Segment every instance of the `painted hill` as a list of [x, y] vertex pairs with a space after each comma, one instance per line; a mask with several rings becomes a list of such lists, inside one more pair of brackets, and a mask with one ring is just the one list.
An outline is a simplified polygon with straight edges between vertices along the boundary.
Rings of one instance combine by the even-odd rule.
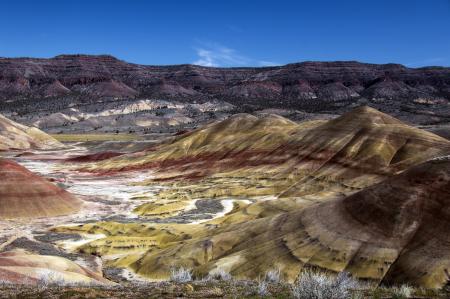
[[209, 125], [197, 130], [181, 135], [170, 141], [153, 148], [149, 151], [125, 156], [121, 158], [108, 160], [103, 163], [99, 163], [92, 168], [93, 171], [107, 171], [128, 170], [142, 168], [165, 168], [194, 162], [199, 165], [198, 170], [202, 169], [201, 165], [212, 163], [230, 158], [236, 158], [241, 154], [247, 153], [266, 152], [275, 148], [289, 138], [289, 132], [298, 127], [296, 123], [284, 118], [274, 115], [269, 115], [263, 118], [258, 118], [248, 114], [237, 114], [226, 120]]
[[[243, 114], [233, 116], [228, 119], [180, 136], [175, 139], [146, 151], [102, 161], [86, 167], [88, 171], [101, 172], [152, 169], [156, 171], [157, 179], [168, 181], [186, 179], [195, 180], [198, 185], [204, 180], [242, 178], [248, 181], [247, 186], [236, 191], [242, 195], [274, 195], [283, 197], [302, 196], [332, 191], [341, 192], [354, 192], [431, 158], [450, 153], [450, 141], [428, 132], [407, 125], [394, 118], [368, 107], [360, 107], [332, 121], [313, 121], [297, 124], [279, 116], [268, 115], [261, 118]], [[223, 185], [220, 192], [231, 192], [216, 195], [234, 195], [232, 186]]]
[[76, 212], [80, 207], [82, 202], [66, 191], [60, 188], [41, 177], [29, 171], [15, 162], [0, 158], [0, 217], [4, 219], [25, 218], [35, 218], [64, 215]]
[[[168, 186], [134, 211], [143, 216], [161, 218], [173, 217], [195, 200], [246, 199], [249, 203], [235, 203], [232, 210], [223, 216], [199, 225], [179, 224], [149, 225], [108, 222], [60, 229], [67, 232], [103, 233], [108, 237], [83, 245], [81, 251], [113, 258], [108, 262], [115, 267], [127, 267], [144, 276], [156, 279], [167, 278], [173, 265], [191, 268], [200, 276], [223, 269], [240, 278], [256, 278], [279, 267], [286, 279], [293, 281], [304, 267], [314, 267], [333, 272], [348, 271], [373, 283], [405, 282], [437, 289], [446, 284], [445, 268], [448, 258], [445, 248], [448, 244], [447, 202], [449, 182], [449, 161], [429, 161], [450, 154], [450, 142], [434, 134], [409, 126], [390, 116], [368, 107], [363, 106], [330, 121], [313, 121], [298, 124], [277, 116], [268, 115], [258, 118], [244, 113], [171, 139], [148, 150], [87, 164], [85, 170], [102, 173], [152, 169], [155, 177], [143, 183]], [[122, 247], [128, 242], [129, 248]]]
[[180, 241], [161, 250], [150, 250], [130, 265], [139, 274], [155, 278], [167, 275], [173, 263], [194, 269], [198, 273], [206, 273], [220, 269], [227, 271], [238, 277], [250, 277], [255, 278], [274, 268], [279, 268], [288, 280], [294, 280], [302, 268], [313, 267], [333, 272], [347, 271], [358, 277], [374, 283], [407, 283], [432, 288], [440, 288], [448, 284], [449, 280], [447, 269], [450, 265], [450, 257], [448, 249], [450, 224], [448, 211], [450, 210], [450, 160], [444, 159], [424, 163], [346, 198], [328, 201], [302, 209], [269, 217], [210, 230], [203, 237]]
[[71, 261], [61, 257], [53, 256], [37, 255], [19, 251], [12, 251], [0, 253], [0, 276], [3, 283], [33, 284], [31, 285], [42, 284], [42, 280], [49, 283], [68, 284], [84, 284], [88, 285], [113, 284], [104, 278], [99, 274], [82, 267]]
[[[305, 195], [315, 190], [307, 190], [317, 183], [332, 182], [336, 187], [357, 190], [363, 188], [390, 176], [429, 159], [449, 152], [449, 141], [432, 133], [409, 126], [390, 116], [369, 107], [364, 106], [355, 109], [304, 134], [302, 133], [299, 138], [292, 138], [286, 147], [293, 151], [292, 165], [285, 168], [285, 172], [306, 172], [307, 176], [293, 185], [282, 194], [282, 196]], [[286, 152], [283, 148], [280, 152]]]
[[59, 142], [55, 139], [47, 134], [36, 128], [30, 127], [25, 126], [12, 121], [1, 115], [0, 116], [0, 150], [19, 149], [19, 150], [30, 149], [44, 149], [61, 148], [65, 146]]

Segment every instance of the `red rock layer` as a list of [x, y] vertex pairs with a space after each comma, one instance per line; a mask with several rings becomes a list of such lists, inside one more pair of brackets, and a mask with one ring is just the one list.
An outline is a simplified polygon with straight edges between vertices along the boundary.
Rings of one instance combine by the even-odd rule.
[[82, 202], [63, 189], [51, 183], [47, 180], [29, 171], [15, 162], [4, 159], [0, 159], [0, 217], [5, 219], [20, 218], [33, 218], [64, 215], [76, 212], [80, 207]]
[[101, 152], [87, 155], [79, 156], [67, 159], [67, 161], [72, 162], [91, 162], [100, 161], [119, 156], [123, 155], [123, 153], [115, 152], [110, 152], [106, 151], [108, 152]]

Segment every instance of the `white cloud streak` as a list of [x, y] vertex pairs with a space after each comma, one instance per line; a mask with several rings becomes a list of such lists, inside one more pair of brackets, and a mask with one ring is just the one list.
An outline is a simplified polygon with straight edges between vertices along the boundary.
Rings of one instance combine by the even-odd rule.
[[276, 62], [270, 61], [269, 61], [262, 60], [257, 62], [258, 64], [258, 66], [278, 66], [282, 64]]
[[233, 49], [216, 44], [212, 44], [208, 45], [203, 46], [205, 47], [196, 48], [196, 52], [199, 58], [193, 63], [199, 65], [212, 67], [223, 66], [239, 66], [248, 65], [250, 61], [249, 59], [239, 54]]
[[193, 63], [193, 64], [210, 67], [222, 67], [245, 66], [249, 66], [253, 65], [260, 66], [267, 66], [280, 65], [276, 63], [271, 61], [260, 61], [252, 59], [242, 55], [237, 51], [231, 48], [226, 47], [216, 43], [205, 43], [200, 47], [194, 48], [198, 57]]
[[433, 57], [435, 58], [430, 58], [419, 61], [408, 63], [405, 64], [406, 66], [411, 67], [417, 67], [435, 65], [446, 61], [446, 59], [442, 57]]

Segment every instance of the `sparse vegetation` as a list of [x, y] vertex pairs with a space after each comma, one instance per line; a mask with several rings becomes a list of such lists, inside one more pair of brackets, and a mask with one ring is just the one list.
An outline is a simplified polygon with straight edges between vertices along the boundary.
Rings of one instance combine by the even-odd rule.
[[[66, 283], [59, 275], [45, 272], [41, 273], [43, 284], [40, 280], [37, 288], [28, 278], [20, 283], [12, 283], [0, 280], [0, 298], [83, 298], [176, 298], [180, 297], [197, 298], [279, 298], [288, 299], [292, 298], [325, 299], [377, 299], [410, 298], [414, 296], [421, 298], [433, 298], [440, 299], [449, 298], [449, 293], [444, 290], [416, 289], [406, 285], [402, 286], [369, 288], [369, 287], [356, 281], [347, 275], [333, 277], [323, 273], [311, 271], [302, 274], [294, 285], [283, 283], [269, 283], [266, 279], [260, 280], [195, 280], [179, 282], [172, 281], [150, 282], [126, 282], [116, 285], [93, 284], [88, 282]], [[187, 278], [191, 272], [185, 268], [178, 268], [173, 270], [177, 278]]]
[[395, 299], [406, 299], [411, 297], [413, 293], [413, 288], [408, 285], [403, 285], [396, 287], [392, 288], [392, 298]]
[[218, 268], [213, 271], [211, 271], [207, 277], [207, 281], [208, 279], [217, 280], [228, 281], [232, 279], [232, 277], [230, 273], [226, 271], [222, 268]]
[[49, 269], [40, 269], [38, 272], [38, 277], [37, 286], [40, 288], [47, 288], [52, 285], [59, 286], [63, 286], [67, 284], [62, 274], [56, 272]]
[[359, 298], [357, 293], [355, 292], [361, 285], [347, 273], [342, 272], [337, 277], [333, 278], [329, 275], [311, 270], [303, 271], [292, 288], [293, 296], [297, 299], [338, 299]]
[[193, 280], [192, 275], [192, 270], [182, 267], [178, 267], [180, 268], [172, 268], [171, 271], [170, 281], [180, 283], [184, 283], [189, 282]]
[[258, 287], [258, 295], [264, 297], [268, 295], [269, 295], [268, 287], [268, 283], [264, 280], [263, 280], [259, 282]]
[[110, 134], [51, 134], [52, 137], [61, 142], [79, 142], [100, 141], [133, 141], [142, 139], [138, 135], [134, 134], [124, 134], [112, 133]]
[[265, 276], [265, 280], [270, 283], [279, 283], [281, 280], [281, 273], [280, 269], [273, 269], [268, 271]]

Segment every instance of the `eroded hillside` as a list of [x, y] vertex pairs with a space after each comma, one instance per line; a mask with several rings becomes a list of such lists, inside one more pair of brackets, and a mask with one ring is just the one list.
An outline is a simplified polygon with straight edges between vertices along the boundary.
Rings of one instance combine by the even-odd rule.
[[[133, 211], [148, 223], [100, 222], [70, 227], [55, 228], [56, 232], [102, 234], [106, 237], [82, 245], [79, 251], [102, 256], [109, 267], [130, 269], [143, 277], [154, 279], [167, 278], [173, 266], [190, 267], [200, 276], [217, 271], [226, 271], [239, 278], [256, 278], [272, 269], [280, 269], [287, 280], [293, 281], [302, 269], [311, 267], [333, 272], [347, 271], [373, 283], [408, 283], [438, 289], [447, 283], [445, 269], [448, 259], [444, 249], [447, 243], [445, 231], [449, 228], [445, 215], [448, 190], [448, 160], [429, 161], [450, 154], [450, 142], [434, 134], [409, 126], [394, 118], [368, 107], [360, 107], [334, 120], [305, 122], [298, 124], [278, 116], [268, 115], [260, 118], [243, 114], [176, 137], [144, 151], [80, 165], [80, 170], [100, 176], [151, 171], [152, 177], [136, 185], [165, 187], [151, 196], [138, 197], [144, 202]], [[222, 216], [186, 224], [178, 223], [192, 207], [202, 201], [231, 202], [233, 207]]]

